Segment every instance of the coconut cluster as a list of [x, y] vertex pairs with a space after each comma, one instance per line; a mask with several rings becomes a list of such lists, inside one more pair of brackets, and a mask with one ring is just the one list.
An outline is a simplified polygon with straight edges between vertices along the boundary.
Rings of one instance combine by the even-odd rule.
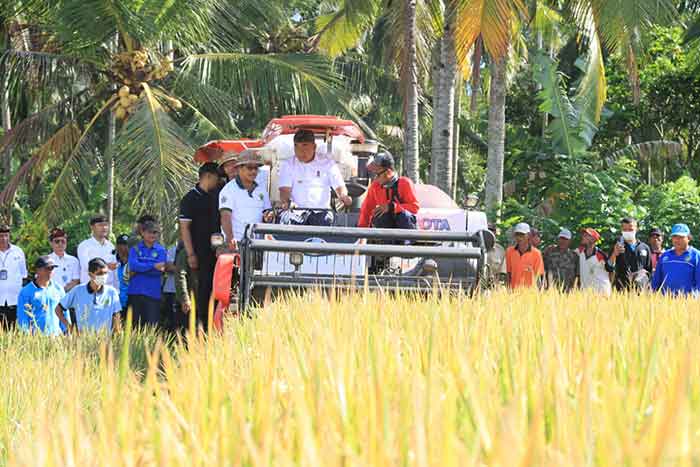
[[[142, 84], [166, 78], [174, 69], [173, 61], [166, 57], [155, 59], [145, 50], [137, 50], [129, 52], [122, 52], [114, 56], [111, 70], [118, 82], [122, 84], [115, 96], [117, 102], [114, 108], [116, 117], [120, 119], [125, 119], [135, 111], [137, 102], [144, 92]], [[168, 101], [171, 106], [177, 109], [181, 108], [181, 101], [169, 97]]]

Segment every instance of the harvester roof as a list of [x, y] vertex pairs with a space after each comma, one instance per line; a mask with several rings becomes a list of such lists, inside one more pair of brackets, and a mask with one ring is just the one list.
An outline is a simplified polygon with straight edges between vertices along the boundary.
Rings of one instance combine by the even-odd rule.
[[312, 131], [317, 134], [327, 134], [331, 136], [336, 136], [343, 135], [363, 143], [365, 140], [365, 135], [356, 123], [350, 120], [344, 120], [334, 116], [304, 115], [295, 115], [293, 116], [285, 116], [271, 120], [263, 131], [262, 140], [266, 143], [281, 135], [289, 134], [293, 134], [300, 129], [307, 129]]

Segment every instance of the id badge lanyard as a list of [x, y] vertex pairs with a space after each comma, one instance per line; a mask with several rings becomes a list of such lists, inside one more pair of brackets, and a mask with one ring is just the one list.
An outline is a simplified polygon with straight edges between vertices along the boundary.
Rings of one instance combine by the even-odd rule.
[[8, 251], [4, 254], [1, 262], [0, 263], [0, 281], [4, 281], [8, 280], [8, 271], [6, 267], [6, 264], [7, 260], [11, 253], [11, 252], [8, 248]]

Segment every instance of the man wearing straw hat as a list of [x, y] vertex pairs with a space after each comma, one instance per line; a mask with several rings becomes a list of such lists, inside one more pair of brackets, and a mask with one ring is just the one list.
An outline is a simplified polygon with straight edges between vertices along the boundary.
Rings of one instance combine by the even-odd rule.
[[263, 164], [262, 156], [251, 150], [244, 150], [239, 156], [235, 164], [237, 168], [237, 175], [221, 191], [219, 195], [219, 208], [221, 216], [221, 225], [227, 244], [232, 248], [236, 248], [236, 243], [242, 239], [247, 225], [262, 222], [271, 222], [274, 217], [268, 192], [257, 184], [256, 179], [259, 169]]

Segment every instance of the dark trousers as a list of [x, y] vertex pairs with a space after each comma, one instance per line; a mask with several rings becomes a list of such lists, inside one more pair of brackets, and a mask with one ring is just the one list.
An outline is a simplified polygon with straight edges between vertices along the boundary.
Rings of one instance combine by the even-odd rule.
[[386, 228], [409, 229], [417, 229], [417, 224], [415, 215], [407, 211], [403, 211], [397, 214], [388, 212], [372, 220], [372, 226], [376, 228]]
[[163, 293], [161, 297], [161, 309], [160, 314], [161, 320], [161, 324], [164, 329], [171, 330], [173, 326], [174, 311], [175, 305], [175, 293]]
[[212, 292], [215, 261], [210, 263], [208, 262], [199, 264], [198, 283], [198, 289], [195, 300], [197, 323], [198, 326], [202, 326], [206, 332], [208, 325], [209, 302]]
[[161, 305], [160, 300], [150, 297], [142, 295], [129, 295], [129, 303], [133, 310], [133, 320], [134, 324], [140, 327], [145, 326], [158, 326], [160, 319], [160, 309]]
[[5, 330], [10, 330], [14, 328], [16, 324], [17, 316], [17, 306], [0, 306], [0, 331]]

